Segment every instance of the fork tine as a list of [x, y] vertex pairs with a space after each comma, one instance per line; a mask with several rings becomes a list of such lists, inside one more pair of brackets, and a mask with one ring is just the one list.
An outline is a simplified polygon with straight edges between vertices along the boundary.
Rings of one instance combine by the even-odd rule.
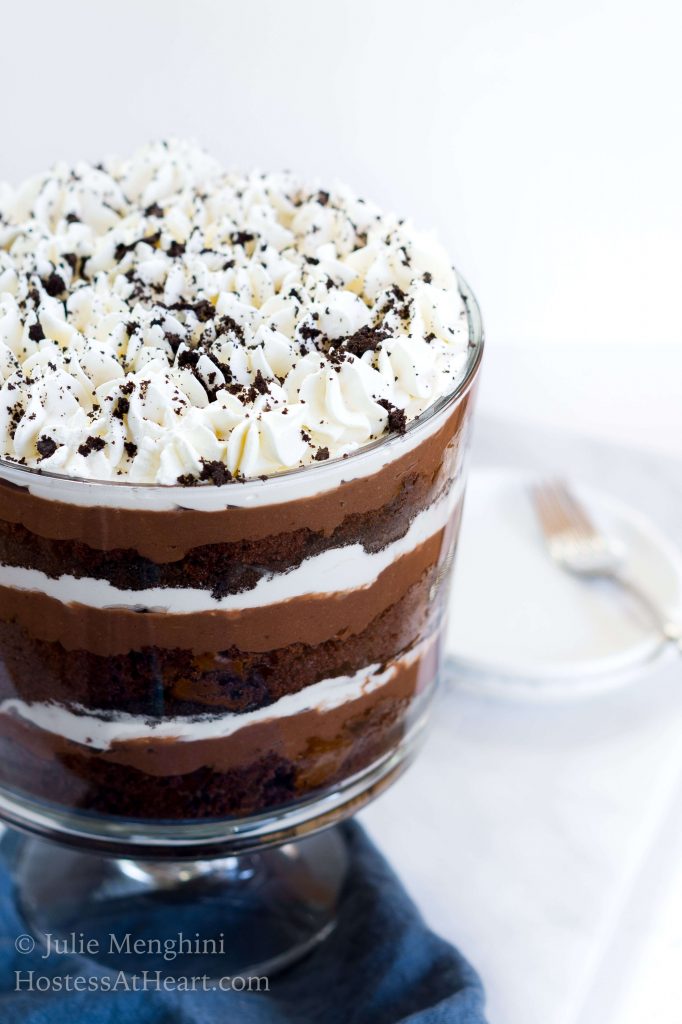
[[556, 517], [553, 511], [551, 503], [545, 485], [537, 484], [531, 488], [531, 492], [534, 499], [535, 508], [539, 518], [541, 526], [546, 535], [551, 536], [557, 533]]
[[543, 529], [548, 536], [553, 537], [566, 534], [572, 531], [572, 524], [558, 499], [553, 483], [547, 482], [535, 486], [534, 492], [536, 507]]
[[555, 531], [554, 520], [547, 498], [544, 487], [542, 483], [536, 483], [530, 487], [530, 494], [544, 532], [549, 536]]
[[561, 481], [555, 481], [555, 486], [557, 497], [572, 522], [575, 529], [583, 536], [593, 539], [597, 537], [598, 532], [587, 511], [566, 484]]
[[567, 487], [560, 481], [549, 481], [535, 486], [531, 489], [541, 526], [548, 538], [560, 538], [581, 542], [587, 542], [593, 540], [597, 532], [585, 512], [580, 508], [579, 504], [571, 495]]

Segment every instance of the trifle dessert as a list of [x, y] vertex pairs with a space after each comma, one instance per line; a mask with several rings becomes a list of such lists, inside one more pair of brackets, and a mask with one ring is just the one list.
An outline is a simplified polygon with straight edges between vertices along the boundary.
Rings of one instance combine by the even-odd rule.
[[324, 792], [389, 757], [422, 712], [438, 672], [439, 641], [463, 493], [463, 462], [480, 342], [456, 275], [435, 240], [339, 186], [310, 186], [292, 174], [229, 173], [196, 146], [177, 141], [150, 145], [130, 158], [58, 166], [16, 188], [0, 188], [0, 788], [28, 800], [109, 817], [179, 821], [252, 815]]

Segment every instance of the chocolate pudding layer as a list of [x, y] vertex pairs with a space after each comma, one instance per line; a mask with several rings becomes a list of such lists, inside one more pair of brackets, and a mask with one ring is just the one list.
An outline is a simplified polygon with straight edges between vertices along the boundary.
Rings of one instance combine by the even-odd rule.
[[110, 817], [175, 822], [254, 815], [328, 791], [390, 755], [423, 713], [437, 677], [441, 634], [463, 498], [464, 464], [481, 337], [475, 309], [435, 243], [344, 190], [309, 188], [288, 176], [230, 176], [193, 148], [173, 143], [100, 168], [56, 169], [15, 193], [0, 191], [0, 736], [0, 787], [38, 804]]

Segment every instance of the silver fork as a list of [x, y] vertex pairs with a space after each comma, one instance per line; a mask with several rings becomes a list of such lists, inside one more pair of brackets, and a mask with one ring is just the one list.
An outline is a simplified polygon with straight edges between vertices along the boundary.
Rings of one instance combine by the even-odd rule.
[[561, 567], [580, 577], [610, 580], [635, 597], [655, 624], [663, 639], [675, 643], [682, 649], [682, 622], [674, 622], [668, 616], [646, 592], [624, 572], [624, 554], [613, 541], [596, 527], [584, 507], [561, 480], [532, 486], [531, 491], [539, 521], [551, 556]]

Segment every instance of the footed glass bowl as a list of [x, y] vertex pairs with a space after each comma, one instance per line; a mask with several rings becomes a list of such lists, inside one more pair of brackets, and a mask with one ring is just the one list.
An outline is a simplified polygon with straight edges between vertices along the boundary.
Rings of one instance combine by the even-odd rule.
[[[28, 925], [46, 942], [75, 933], [101, 934], [133, 920], [177, 933], [178, 926], [219, 942], [219, 964], [209, 956], [211, 972], [273, 971], [304, 953], [331, 929], [346, 865], [339, 831], [324, 831], [368, 802], [400, 774], [417, 749], [438, 675], [449, 582], [462, 506], [471, 408], [482, 348], [481, 318], [473, 296], [461, 283], [470, 328], [466, 371], [458, 387], [407, 427], [351, 455], [266, 479], [190, 488], [96, 482], [60, 477], [0, 462], [0, 816], [23, 834], [7, 833], [3, 840]], [[126, 970], [127, 954], [116, 948], [103, 959]], [[186, 955], [192, 972], [198, 968], [195, 950]]]

